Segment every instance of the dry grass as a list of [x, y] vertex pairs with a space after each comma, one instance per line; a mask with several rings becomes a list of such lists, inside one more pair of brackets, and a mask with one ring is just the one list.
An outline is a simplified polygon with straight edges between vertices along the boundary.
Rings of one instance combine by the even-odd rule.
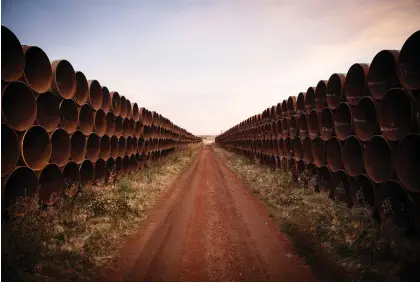
[[192, 160], [199, 146], [193, 145], [187, 149], [170, 155], [155, 165], [123, 178], [113, 184], [86, 188], [73, 198], [63, 198], [57, 205], [39, 210], [37, 200], [25, 201], [26, 216], [22, 218], [2, 225], [2, 280], [33, 281], [45, 280], [49, 281], [62, 280], [83, 281], [92, 280], [99, 269], [105, 267], [117, 254], [119, 245], [123, 243], [126, 236], [135, 232], [138, 223], [144, 219], [146, 211], [151, 207], [168, 186]]
[[420, 246], [418, 241], [412, 241], [394, 233], [392, 237], [388, 238], [384, 237], [384, 225], [379, 225], [372, 217], [372, 210], [365, 207], [358, 207], [348, 208], [345, 204], [333, 201], [328, 196], [327, 192], [315, 192], [314, 187], [315, 180], [309, 180], [309, 185], [306, 189], [301, 180], [296, 184], [292, 184], [291, 173], [284, 173], [261, 166], [242, 156], [216, 147], [216, 151], [226, 158], [229, 166], [238, 176], [263, 202], [269, 210], [274, 221], [279, 224], [280, 229], [286, 233], [298, 252], [302, 255], [313, 268], [314, 272], [323, 280], [382, 280], [401, 280], [419, 279], [419, 273], [417, 269], [420, 257]]

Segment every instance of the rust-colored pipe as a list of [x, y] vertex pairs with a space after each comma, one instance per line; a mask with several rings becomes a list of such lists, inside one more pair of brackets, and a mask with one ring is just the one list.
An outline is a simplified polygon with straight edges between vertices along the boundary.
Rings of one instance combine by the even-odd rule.
[[309, 118], [308, 121], [308, 134], [311, 140], [315, 139], [318, 135], [319, 131], [319, 116], [316, 110], [312, 110], [307, 118]]
[[74, 97], [76, 90], [76, 77], [75, 72], [71, 64], [66, 60], [56, 60], [51, 63], [52, 71], [52, 75], [53, 73], [51, 84], [51, 88], [53, 92], [65, 99], [70, 99]]
[[387, 92], [381, 102], [381, 108], [379, 112], [378, 119], [379, 124], [382, 135], [388, 140], [393, 141], [399, 140], [411, 132], [418, 130], [416, 119], [416, 103], [412, 94], [407, 90], [400, 88], [396, 88]]
[[369, 64], [355, 63], [357, 64], [352, 65], [349, 70], [347, 74], [346, 79], [344, 86], [345, 96], [346, 94], [346, 100], [349, 105], [355, 106], [360, 99], [365, 96], [370, 96], [369, 90], [367, 86], [367, 77], [369, 70]]
[[377, 185], [371, 181], [367, 175], [363, 174], [359, 174], [359, 175], [352, 179], [350, 183], [350, 194], [352, 201], [354, 205], [367, 205], [373, 207], [374, 205], [374, 192]]
[[80, 179], [79, 165], [75, 162], [73, 161], [69, 161], [65, 166], [63, 169], [64, 185], [64, 194], [69, 197], [73, 197], [78, 191], [79, 187]]
[[305, 98], [305, 112], [308, 116], [311, 112], [311, 111], [315, 109], [315, 95], [316, 87], [309, 87], [306, 93]]
[[375, 134], [379, 133], [379, 128], [377, 120], [377, 105], [374, 99], [370, 97], [364, 97], [360, 99], [353, 111], [354, 116], [353, 118], [355, 135], [362, 141], [365, 142], [371, 138]]
[[400, 86], [400, 84], [397, 75], [397, 60], [399, 55], [399, 51], [395, 50], [383, 50], [376, 54], [373, 60], [369, 69], [368, 78], [367, 76], [368, 83], [368, 87], [371, 94], [375, 99], [382, 99], [386, 92], [393, 88]]
[[114, 131], [116, 136], [119, 137], [121, 137], [123, 132], [123, 118], [121, 116], [117, 116], [116, 118], [115, 116], [115, 131]]
[[43, 169], [47, 165], [49, 161], [51, 156], [52, 148], [51, 141], [47, 131], [43, 127], [39, 126], [33, 126], [28, 130], [21, 134], [20, 138], [21, 154], [20, 158], [24, 164], [33, 170], [37, 171]]
[[143, 124], [141, 120], [140, 120], [136, 122], [135, 123], [134, 135], [136, 138], [140, 138], [143, 134], [143, 130], [144, 130]]
[[60, 116], [60, 125], [66, 132], [70, 134], [77, 130], [77, 128], [79, 124], [79, 111], [75, 102], [71, 99], [65, 99], [60, 102], [59, 108]]
[[90, 105], [86, 104], [85, 104], [80, 108], [79, 113], [79, 128], [83, 133], [83, 134], [87, 135], [91, 134], [94, 128], [95, 113], [93, 109]]
[[112, 176], [116, 176], [117, 171], [116, 168], [116, 162], [114, 158], [110, 157], [106, 162], [106, 168], [109, 173], [110, 177]]
[[411, 35], [405, 42], [400, 52], [398, 59], [398, 76], [400, 81], [404, 88], [411, 90], [420, 90], [420, 82], [419, 78], [420, 74], [420, 56], [419, 52], [420, 46], [420, 30]]
[[358, 138], [354, 136], [349, 136], [345, 141], [342, 147], [342, 158], [343, 166], [345, 170], [349, 176], [354, 177], [360, 174], [364, 171], [364, 165], [363, 156], [364, 146]]
[[120, 99], [121, 97], [121, 110], [120, 115], [122, 118], [126, 118], [127, 114], [127, 98], [126, 100], [125, 96], [121, 96]]
[[290, 118], [290, 122], [289, 135], [291, 139], [295, 139], [295, 138], [299, 132], [299, 125], [297, 115], [296, 117], [295, 115]]
[[406, 189], [415, 193], [419, 193], [420, 191], [420, 134], [409, 134], [399, 142], [396, 152], [395, 165], [396, 172], [399, 179]]
[[94, 180], [96, 184], [101, 184], [101, 185], [106, 182], [109, 176], [106, 162], [103, 158], [99, 158], [94, 164]]
[[303, 148], [302, 143], [300, 139], [297, 138], [292, 141], [293, 153], [293, 157], [298, 161], [302, 159], [303, 155]]
[[2, 122], [7, 124], [14, 129], [18, 131], [24, 131], [30, 128], [34, 123], [36, 119], [37, 111], [37, 106], [36, 99], [32, 91], [25, 83], [21, 82], [14, 82], [7, 84], [2, 83], [2, 101], [1, 105], [2, 109]]
[[122, 131], [123, 136], [127, 137], [135, 135], [134, 134], [134, 130], [135, 125], [134, 124], [134, 120], [126, 118], [123, 121], [123, 133]]
[[138, 140], [137, 151], [139, 154], [143, 154], [144, 152], [145, 141], [144, 140], [141, 136]]
[[77, 71], [75, 74], [76, 80], [76, 91], [74, 97], [74, 101], [80, 106], [84, 105], [86, 103], [89, 89], [87, 80], [85, 76], [81, 71]]
[[409, 213], [408, 209], [409, 205], [407, 195], [404, 190], [400, 183], [395, 181], [387, 181], [376, 187], [374, 192], [375, 202], [375, 207], [377, 208], [379, 216], [381, 220], [392, 218], [396, 219], [397, 223], [407, 223], [408, 221]]
[[313, 161], [312, 143], [310, 139], [308, 137], [302, 140], [302, 147], [303, 155], [302, 153], [303, 162], [306, 164], [312, 163]]
[[31, 89], [37, 93], [43, 93], [47, 91], [50, 87], [52, 80], [52, 71], [50, 62], [48, 57], [42, 49], [36, 46], [24, 46], [22, 47], [25, 57], [25, 66], [23, 75], [20, 79], [28, 85]]
[[93, 162], [96, 162], [99, 157], [100, 151], [100, 137], [95, 133], [91, 133], [88, 137], [87, 142], [87, 146], [86, 144], [87, 150], [86, 157]]
[[288, 137], [287, 138], [283, 140], [283, 143], [285, 155], [286, 159], [290, 160], [292, 158], [293, 154], [292, 140]]
[[290, 96], [287, 101], [287, 114], [290, 119], [293, 116], [291, 115], [295, 115], [296, 103], [296, 96]]
[[135, 122], [139, 121], [140, 116], [138, 104], [136, 103], [131, 103], [132, 109], [132, 117]]
[[336, 109], [333, 116], [335, 133], [337, 137], [340, 141], [344, 141], [347, 137], [353, 134], [353, 116], [352, 109], [348, 103], [342, 102]]
[[36, 124], [37, 124], [45, 128], [48, 132], [52, 132], [58, 125], [60, 121], [60, 109], [59, 102], [56, 96], [51, 92], [47, 91], [41, 95], [36, 96], [37, 108]]
[[106, 160], [110, 157], [111, 151], [111, 140], [109, 136], [105, 135], [100, 139], [100, 152], [99, 157], [104, 158], [102, 159]]
[[324, 141], [319, 137], [315, 138], [317, 139], [312, 140], [311, 145], [312, 149], [313, 159], [315, 166], [320, 167], [325, 165], [326, 159], [326, 150]]
[[91, 160], [87, 159], [85, 159], [81, 164], [79, 169], [80, 181], [81, 186], [84, 186], [90, 184], [94, 181], [94, 166]]
[[282, 115], [284, 118], [288, 116], [287, 109], [287, 100], [283, 100], [282, 103]]
[[1, 29], [1, 43], [2, 41], [1, 56], [2, 60], [1, 65], [1, 79], [7, 82], [17, 81], [22, 75], [24, 71], [25, 65], [25, 57], [20, 43], [18, 38], [14, 34], [14, 33], [4, 26], [2, 24]]
[[122, 157], [125, 155], [127, 149], [127, 145], [126, 138], [122, 136], [119, 139], [119, 145], [118, 149], [119, 147], [118, 155]]
[[80, 131], [75, 131], [71, 136], [70, 140], [71, 144], [71, 156], [70, 154], [71, 160], [72, 160], [76, 163], [79, 164], [84, 160], [86, 153], [87, 149], [86, 148], [86, 138], [84, 134]]
[[64, 166], [70, 158], [71, 154], [71, 140], [69, 136], [66, 132], [66, 131], [60, 128], [57, 128], [57, 129], [53, 131], [50, 135], [51, 135], [51, 142], [52, 146], [51, 159], [50, 158], [51, 163], [55, 163], [56, 164], [60, 167]]
[[335, 172], [339, 171], [338, 170], [343, 168], [341, 152], [341, 142], [335, 137], [331, 137], [326, 143], [326, 159], [327, 165], [330, 171]]
[[111, 137], [110, 142], [111, 149], [110, 154], [111, 157], [115, 159], [116, 158], [118, 157], [119, 151], [119, 141], [118, 139], [115, 135]]
[[344, 84], [346, 80], [346, 78], [345, 74], [335, 73], [329, 78], [327, 86], [326, 101], [329, 108], [333, 110], [337, 108], [338, 107], [340, 103], [345, 101], [344, 88]]
[[112, 111], [115, 116], [119, 116], [121, 111], [121, 100], [120, 96], [118, 92], [112, 92], [110, 93], [111, 99], [111, 105]]
[[130, 159], [130, 172], [136, 172], [138, 169], [138, 165], [135, 154], [131, 154]]
[[329, 140], [329, 138], [335, 135], [334, 128], [333, 114], [331, 110], [328, 108], [324, 108], [324, 109], [320, 114], [320, 134], [321, 138], [325, 141]]
[[305, 113], [305, 100], [306, 92], [300, 92], [297, 97], [296, 106], [296, 115], [300, 116], [303, 113]]
[[131, 119], [132, 119], [132, 111], [131, 104], [130, 100], [127, 99], [126, 101], [126, 105], [127, 111], [126, 118]]
[[96, 111], [100, 109], [102, 105], [103, 99], [102, 89], [100, 83], [96, 80], [88, 80], [88, 87], [89, 89], [87, 103]]
[[63, 174], [60, 168], [57, 164], [50, 163], [40, 172], [39, 181], [39, 197], [42, 202], [47, 205], [52, 205], [59, 200], [64, 187], [64, 179]]
[[102, 87], [102, 105], [101, 107], [104, 112], [107, 113], [110, 111], [111, 107], [111, 98], [110, 93], [107, 87], [103, 86]]
[[323, 80], [319, 81], [315, 89], [315, 94], [314, 98], [315, 102], [315, 108], [317, 111], [318, 112], [322, 112], [324, 108], [328, 107], [326, 101], [327, 86], [328, 82], [327, 80]]
[[304, 113], [299, 116], [298, 126], [299, 128], [299, 136], [301, 140], [305, 139], [308, 135], [308, 126], [306, 113], [305, 115]]
[[132, 149], [132, 153], [134, 153], [135, 154], [138, 150], [138, 139], [134, 137], [131, 138]]
[[351, 200], [350, 191], [350, 180], [348, 176], [344, 170], [338, 170], [338, 171], [330, 173], [330, 180], [331, 190], [333, 191], [333, 195], [335, 200], [347, 203], [350, 208], [353, 204]]
[[122, 169], [124, 174], [126, 174], [130, 173], [130, 159], [128, 155], [125, 155], [123, 158]]
[[290, 119], [288, 118], [283, 118], [282, 121], [282, 138], [285, 139], [289, 136], [290, 123]]
[[10, 175], [5, 177], [7, 179], [3, 179], [5, 183], [4, 188], [4, 195], [5, 207], [8, 208], [16, 202], [19, 197], [31, 197], [38, 193], [38, 178], [33, 170], [24, 166], [20, 166], [22, 167], [17, 167], [12, 171]]
[[386, 141], [383, 136], [373, 136], [366, 144], [364, 154], [364, 163], [367, 174], [371, 179], [374, 183], [381, 183], [393, 179], [394, 175], [393, 154], [395, 145]]
[[107, 129], [107, 121], [105, 112], [101, 109], [99, 109], [95, 114], [94, 127], [95, 133], [100, 137], [101, 137], [106, 133]]
[[121, 175], [124, 174], [123, 167], [123, 158], [119, 156], [115, 159], [115, 173], [116, 171], [117, 175]]
[[106, 115], [106, 133], [109, 137], [110, 136], [114, 135], [115, 131], [115, 116], [112, 112], [108, 112]]
[[1, 177], [5, 176], [12, 172], [16, 167], [19, 160], [20, 152], [19, 139], [17, 135], [13, 129], [7, 125], [1, 122], [1, 146], [2, 150], [1, 155]]

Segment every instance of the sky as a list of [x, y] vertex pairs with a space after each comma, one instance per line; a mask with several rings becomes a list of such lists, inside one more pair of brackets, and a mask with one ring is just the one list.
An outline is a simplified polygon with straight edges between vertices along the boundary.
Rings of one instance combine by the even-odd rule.
[[370, 63], [377, 52], [384, 49], [400, 50], [404, 42], [411, 34], [420, 29], [420, 0], [355, 0], [351, 1], [323, 0], [253, 0], [230, 1], [226, 0], [149, 0], [1, 0], [1, 23], [13, 31], [22, 44], [38, 46], [46, 52], [50, 60], [63, 59], [70, 61], [76, 71], [81, 70], [88, 79], [95, 79], [112, 91], [117, 91], [131, 101], [161, 114], [180, 126], [197, 135], [219, 134], [245, 119], [289, 97], [316, 85], [321, 80], [326, 80], [335, 72], [346, 73], [353, 63]]

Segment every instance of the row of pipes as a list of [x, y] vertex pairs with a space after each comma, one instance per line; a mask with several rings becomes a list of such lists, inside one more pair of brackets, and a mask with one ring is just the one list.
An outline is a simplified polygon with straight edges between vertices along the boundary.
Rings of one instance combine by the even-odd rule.
[[56, 60], [51, 63], [45, 52], [40, 47], [21, 45], [17, 37], [7, 28], [2, 25], [1, 34], [2, 79], [1, 128], [1, 153], [2, 201], [7, 207], [15, 203], [18, 197], [38, 195], [43, 204], [51, 205], [59, 199], [63, 192], [71, 196], [86, 184], [109, 180], [110, 175], [119, 176], [134, 172], [142, 168], [148, 160], [154, 160], [173, 151], [177, 148], [201, 140], [156, 112], [140, 107], [115, 91], [110, 91], [96, 80], [87, 80], [84, 74], [79, 71], [75, 72], [72, 65], [67, 60]]
[[347, 202], [349, 206], [362, 203], [372, 206], [381, 219], [394, 215], [413, 223], [420, 234], [420, 37], [420, 30], [407, 39], [400, 50], [383, 50], [376, 54], [371, 64], [358, 63], [351, 66], [347, 74], [337, 73], [330, 76], [329, 80], [322, 80], [307, 90], [289, 98], [249, 118], [216, 137], [216, 143], [228, 149], [234, 150], [251, 158], [259, 158], [260, 162], [271, 167], [293, 172], [294, 176], [308, 177], [314, 176], [316, 180], [316, 187], [327, 189], [331, 198]]

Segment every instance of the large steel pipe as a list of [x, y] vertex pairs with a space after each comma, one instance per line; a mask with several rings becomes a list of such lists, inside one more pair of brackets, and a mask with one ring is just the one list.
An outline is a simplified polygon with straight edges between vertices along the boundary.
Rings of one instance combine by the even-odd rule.
[[353, 111], [354, 116], [353, 118], [355, 135], [362, 141], [365, 142], [371, 138], [375, 134], [379, 133], [379, 128], [377, 120], [377, 105], [374, 99], [370, 97], [364, 97], [360, 99]]
[[123, 118], [121, 116], [117, 116], [116, 118], [115, 116], [115, 128], [114, 132], [117, 137], [118, 137], [122, 136], [123, 130]]
[[123, 121], [123, 128], [122, 135], [126, 137], [133, 136], [134, 134], [135, 127], [134, 120], [126, 118]]
[[52, 146], [50, 138], [48, 133], [45, 129], [40, 126], [33, 126], [28, 130], [21, 134], [20, 140], [21, 152], [21, 159], [25, 165], [35, 171], [43, 169], [48, 163], [50, 159], [52, 151]]
[[324, 108], [328, 107], [327, 106], [326, 99], [327, 87], [328, 81], [326, 80], [322, 80], [318, 82], [318, 83], [315, 90], [315, 108], [317, 111], [318, 112], [322, 112]]
[[83, 188], [83, 186], [91, 184], [94, 180], [94, 166], [91, 160], [87, 159], [85, 159], [81, 164], [79, 170], [80, 180], [80, 184]]
[[72, 160], [76, 163], [79, 164], [83, 161], [86, 155], [86, 138], [84, 134], [80, 131], [75, 131], [71, 136], [70, 140], [71, 144], [71, 156], [70, 154], [71, 160]]
[[100, 142], [100, 152], [99, 157], [100, 157], [106, 160], [110, 157], [111, 153], [111, 140], [109, 136], [107, 135], [105, 135], [101, 137]]
[[94, 130], [96, 134], [100, 137], [101, 137], [106, 133], [107, 129], [107, 121], [105, 112], [101, 109], [100, 109], [95, 112], [94, 126]]
[[55, 163], [56, 164], [60, 167], [64, 166], [70, 158], [71, 154], [71, 140], [69, 136], [66, 132], [66, 131], [60, 128], [58, 128], [52, 132], [51, 135], [52, 152], [51, 153], [51, 163]]
[[45, 128], [49, 132], [53, 131], [58, 125], [60, 121], [60, 107], [59, 102], [56, 96], [51, 92], [48, 91], [36, 97], [37, 107], [36, 124], [37, 124]]
[[367, 205], [373, 207], [374, 205], [374, 192], [377, 185], [371, 181], [368, 176], [364, 174], [360, 174], [351, 180], [350, 185], [350, 194], [352, 201], [354, 205]]
[[122, 157], [125, 155], [127, 149], [127, 145], [126, 138], [122, 136], [119, 138], [118, 155]]
[[118, 92], [112, 92], [110, 93], [111, 99], [111, 104], [112, 112], [113, 112], [115, 116], [119, 116], [121, 111], [121, 100], [120, 96]]
[[14, 129], [18, 131], [24, 131], [30, 128], [34, 123], [36, 119], [37, 111], [37, 106], [36, 99], [33, 93], [29, 87], [25, 83], [19, 82], [13, 82], [6, 85], [2, 83], [2, 101], [1, 105], [2, 109], [2, 122], [6, 123]]
[[81, 71], [77, 71], [75, 74], [76, 80], [76, 89], [74, 97], [74, 101], [80, 106], [84, 105], [86, 103], [89, 89], [87, 80], [85, 76]]
[[399, 142], [396, 152], [395, 163], [395, 167], [397, 175], [402, 184], [406, 187], [406, 189], [416, 193], [420, 193], [420, 134], [412, 134], [407, 136]]
[[289, 135], [291, 139], [295, 139], [298, 133], [299, 133], [299, 128], [298, 119], [295, 115], [291, 117], [290, 122]]
[[40, 173], [39, 180], [39, 197], [42, 203], [47, 205], [51, 205], [55, 203], [59, 200], [64, 187], [64, 179], [63, 174], [59, 166], [53, 163], [49, 163]]
[[19, 79], [22, 75], [24, 71], [25, 65], [25, 57], [23, 52], [22, 47], [18, 39], [14, 34], [14, 33], [4, 26], [2, 24], [1, 29], [1, 56], [2, 60], [1, 65], [1, 77], [3, 81], [10, 82], [15, 81]]
[[320, 114], [320, 135], [323, 140], [326, 141], [335, 134], [334, 127], [333, 115], [332, 111], [328, 108], [324, 108], [324, 109]]
[[88, 87], [89, 89], [87, 103], [96, 111], [100, 109], [102, 105], [103, 99], [102, 88], [100, 84], [97, 80], [88, 80]]
[[139, 168], [139, 164], [137, 163], [136, 156], [135, 154], [131, 154], [130, 159], [130, 172], [136, 172]]
[[122, 168], [123, 174], [127, 174], [130, 173], [130, 159], [128, 155], [126, 155], [123, 157], [122, 164]]
[[347, 103], [350, 105], [355, 106], [360, 99], [365, 96], [370, 96], [369, 90], [367, 86], [367, 77], [369, 70], [369, 64], [364, 64], [357, 63], [352, 65], [347, 73], [346, 80], [344, 85], [344, 89], [346, 97]]
[[311, 111], [315, 109], [315, 95], [316, 87], [309, 87], [307, 90], [305, 97], [305, 112], [308, 116], [311, 112]]
[[83, 133], [83, 134], [87, 135], [91, 134], [94, 128], [94, 123], [95, 113], [93, 109], [90, 105], [86, 104], [85, 104], [80, 108], [79, 113], [79, 128]]
[[117, 157], [119, 153], [119, 141], [118, 139], [115, 135], [110, 138], [110, 146], [111, 148], [110, 153], [110, 157], [115, 158], [113, 159], [117, 158]]
[[308, 134], [311, 140], [315, 139], [318, 136], [319, 132], [319, 117], [317, 112], [315, 111], [317, 110], [312, 110], [307, 118], [308, 118]]
[[127, 114], [127, 100], [124, 95], [120, 97], [121, 101], [121, 108], [120, 108], [121, 110], [120, 115], [122, 118], [126, 118]]
[[60, 116], [60, 125], [66, 132], [70, 134], [77, 130], [78, 124], [79, 126], [79, 111], [75, 102], [71, 99], [65, 99], [60, 102], [59, 108]]
[[367, 175], [371, 178], [372, 181], [376, 183], [381, 183], [393, 179], [394, 175], [393, 155], [394, 149], [394, 144], [388, 142], [381, 136], [373, 136], [366, 144], [364, 154], [364, 163]]
[[115, 131], [115, 116], [112, 112], [108, 112], [106, 115], [106, 133], [109, 137], [110, 136], [114, 135]]
[[293, 116], [291, 115], [295, 115], [296, 103], [296, 97], [294, 96], [290, 96], [287, 101], [287, 114], [290, 119]]
[[52, 71], [50, 62], [48, 57], [42, 49], [36, 46], [23, 46], [23, 49], [25, 57], [25, 66], [23, 75], [21, 78], [21, 80], [29, 85], [35, 92], [39, 93], [43, 93], [47, 91], [50, 87], [52, 80]]
[[303, 113], [299, 117], [298, 128], [299, 126], [299, 136], [301, 140], [305, 139], [308, 135], [308, 130], [307, 115]]
[[342, 158], [341, 153], [341, 142], [335, 137], [331, 137], [326, 143], [326, 160], [328, 168], [333, 172], [337, 172], [339, 170], [343, 168]]
[[396, 88], [387, 92], [382, 100], [381, 107], [378, 117], [379, 126], [382, 134], [387, 140], [396, 141], [402, 138], [411, 132], [418, 130], [418, 127], [416, 119], [417, 112], [416, 111], [416, 103], [412, 94], [407, 90], [400, 88]]
[[420, 73], [420, 30], [411, 35], [405, 42], [400, 52], [398, 59], [398, 76], [400, 81], [404, 88], [411, 90], [420, 90], [420, 79], [419, 81]]
[[128, 119], [132, 119], [132, 108], [130, 100], [127, 99], [126, 102], [127, 113], [126, 116]]
[[311, 140], [307, 137], [302, 142], [303, 158], [303, 162], [306, 164], [312, 163], [314, 161], [313, 156], [312, 144]]
[[300, 161], [302, 159], [303, 155], [303, 146], [301, 140], [298, 138], [297, 138], [292, 141], [293, 155], [293, 156], [296, 161]]
[[368, 87], [371, 94], [375, 99], [382, 99], [386, 92], [393, 88], [400, 86], [397, 74], [397, 60], [399, 55], [399, 51], [395, 50], [383, 50], [376, 54], [373, 60], [369, 69], [368, 78]]
[[86, 158], [87, 158], [93, 162], [97, 162], [95, 161], [99, 158], [100, 150], [100, 138], [96, 133], [92, 133], [88, 136], [86, 148], [87, 146]]
[[103, 158], [99, 158], [94, 164], [94, 179], [95, 183], [99, 185], [103, 185], [107, 180], [109, 176], [109, 175], [106, 162]]
[[134, 135], [136, 138], [140, 138], [143, 134], [143, 124], [141, 120], [140, 120], [136, 122], [135, 121]]
[[345, 170], [349, 176], [354, 177], [360, 174], [364, 171], [364, 167], [363, 154], [364, 147], [358, 138], [354, 136], [349, 136], [345, 141], [342, 147], [342, 158], [343, 166]]
[[336, 136], [340, 141], [343, 141], [349, 136], [353, 133], [353, 115], [352, 110], [348, 103], [347, 103], [342, 102], [336, 109], [333, 116], [334, 124], [334, 128]]
[[283, 139], [283, 145], [286, 159], [290, 160], [291, 159], [293, 155], [293, 151], [292, 140], [288, 137], [285, 139]]
[[65, 166], [63, 169], [64, 184], [64, 188], [63, 191], [65, 195], [69, 197], [73, 197], [78, 191], [79, 187], [80, 179], [79, 165], [75, 162], [73, 161], [69, 161]]
[[337, 108], [341, 102], [345, 101], [344, 84], [346, 80], [346, 78], [345, 74], [334, 73], [330, 78], [329, 78], [327, 86], [326, 101], [329, 108], [333, 110]]
[[137, 103], [132, 103], [132, 117], [135, 122], [139, 121], [139, 116], [140, 118], [139, 112], [139, 108]]
[[52, 91], [60, 96], [65, 99], [70, 99], [74, 97], [76, 90], [76, 77], [75, 72], [72, 66], [68, 61], [64, 60], [55, 60], [51, 64], [53, 76], [51, 83], [51, 87]]
[[306, 92], [300, 92], [297, 97], [296, 106], [296, 115], [300, 116], [301, 114], [305, 113], [305, 100]]
[[108, 113], [110, 111], [111, 107], [111, 102], [112, 104], [110, 93], [107, 87], [103, 86], [102, 87], [102, 104], [101, 109], [106, 113]]
[[1, 122], [1, 178], [7, 175], [15, 169], [19, 159], [20, 153], [19, 139], [17, 135], [13, 129], [7, 125]]
[[18, 198], [32, 197], [34, 195], [38, 193], [38, 178], [34, 171], [27, 167], [21, 166], [23, 167], [16, 167], [6, 179], [5, 182], [3, 195], [4, 197], [4, 203], [6, 208], [13, 209], [11, 206], [15, 204]]
[[290, 119], [288, 118], [283, 118], [282, 121], [282, 138], [285, 139], [289, 136], [290, 123]]

